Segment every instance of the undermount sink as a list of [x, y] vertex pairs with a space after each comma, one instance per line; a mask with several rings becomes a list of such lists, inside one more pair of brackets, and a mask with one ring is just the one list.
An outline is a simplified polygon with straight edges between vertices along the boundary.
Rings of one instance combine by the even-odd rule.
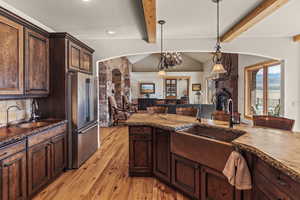
[[190, 128], [181, 131], [183, 131], [194, 135], [201, 136], [217, 140], [225, 142], [231, 142], [237, 138], [246, 133], [242, 131], [228, 129], [224, 128], [213, 127], [201, 125], [197, 125]]
[[26, 128], [28, 129], [33, 128], [37, 128], [49, 125], [51, 123], [47, 122], [26, 122], [28, 123], [24, 123], [17, 125], [17, 127], [22, 128]]

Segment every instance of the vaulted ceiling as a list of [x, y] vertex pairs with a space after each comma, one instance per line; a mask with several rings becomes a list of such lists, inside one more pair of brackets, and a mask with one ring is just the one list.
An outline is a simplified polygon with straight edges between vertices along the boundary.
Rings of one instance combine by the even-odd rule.
[[[3, 0], [7, 3], [56, 31], [66, 31], [82, 39], [145, 39], [146, 35], [142, 5], [140, 0], [91, 0], [87, 2], [79, 0]], [[180, 0], [158, 0], [156, 5], [157, 9], [157, 19], [164, 19], [168, 22], [165, 27], [165, 32], [166, 38], [182, 38], [186, 39], [193, 38], [212, 38], [216, 36], [216, 5], [209, 0], [190, 0], [186, 1]], [[300, 23], [296, 23], [295, 20], [300, 18], [300, 0], [291, 0], [277, 11], [256, 25], [241, 36], [245, 38], [254, 37], [290, 37], [300, 33]], [[221, 33], [226, 31], [250, 11], [264, 0], [223, 0], [221, 3]], [[108, 34], [107, 31], [115, 31], [115, 34]], [[159, 28], [156, 32], [159, 33]]]

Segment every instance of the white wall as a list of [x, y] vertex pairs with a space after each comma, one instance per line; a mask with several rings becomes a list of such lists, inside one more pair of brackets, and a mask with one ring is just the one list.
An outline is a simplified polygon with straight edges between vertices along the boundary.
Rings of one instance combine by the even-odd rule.
[[[132, 98], [140, 98], [145, 96], [140, 94], [140, 83], [155, 83], [155, 94], [151, 94], [150, 97], [153, 98], [165, 98], [164, 80], [163, 77], [158, 76], [158, 72], [132, 72], [131, 75], [131, 90]], [[192, 84], [199, 83], [203, 84], [203, 72], [167, 72], [167, 76], [186, 76], [190, 77], [190, 82], [189, 93], [190, 103], [197, 103], [195, 102], [194, 101], [194, 93], [196, 93], [192, 91]]]

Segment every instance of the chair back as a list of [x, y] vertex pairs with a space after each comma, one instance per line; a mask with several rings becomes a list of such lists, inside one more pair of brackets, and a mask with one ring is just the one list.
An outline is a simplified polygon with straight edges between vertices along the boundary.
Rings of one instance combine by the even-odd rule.
[[122, 95], [122, 108], [124, 109], [128, 107], [129, 107], [129, 101], [126, 95]]
[[165, 100], [156, 100], [156, 104], [165, 104]]
[[291, 119], [280, 117], [268, 116], [260, 115], [257, 115], [253, 116], [253, 122], [254, 126], [260, 126], [272, 128], [278, 129], [291, 131], [293, 128], [295, 121]]
[[228, 122], [230, 117], [230, 115], [224, 111], [214, 111], [212, 114], [212, 118], [213, 120], [226, 121]]
[[181, 97], [180, 102], [180, 104], [189, 104], [189, 97]]
[[197, 113], [197, 108], [191, 107], [180, 107], [176, 108], [176, 114], [188, 116], [196, 117]]
[[109, 96], [108, 98], [110, 106], [114, 108], [118, 108], [116, 100], [114, 96]]
[[162, 106], [154, 106], [150, 107], [147, 107], [147, 112], [152, 114], [155, 113], [166, 113], [167, 108]]
[[[215, 120], [224, 121], [228, 122], [230, 118], [230, 114], [226, 113], [228, 112], [222, 111], [214, 111], [212, 114], [212, 119]], [[237, 122], [239, 123], [240, 121], [240, 116], [241, 114], [237, 112], [233, 112], [233, 119]]]

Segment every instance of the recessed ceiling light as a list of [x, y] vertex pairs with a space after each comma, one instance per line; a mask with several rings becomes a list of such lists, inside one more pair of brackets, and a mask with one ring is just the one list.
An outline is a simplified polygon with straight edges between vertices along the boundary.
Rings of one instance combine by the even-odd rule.
[[91, 0], [81, 0], [84, 2], [89, 2]]
[[107, 30], [106, 32], [107, 34], [112, 35], [116, 34], [116, 31], [112, 30]]

